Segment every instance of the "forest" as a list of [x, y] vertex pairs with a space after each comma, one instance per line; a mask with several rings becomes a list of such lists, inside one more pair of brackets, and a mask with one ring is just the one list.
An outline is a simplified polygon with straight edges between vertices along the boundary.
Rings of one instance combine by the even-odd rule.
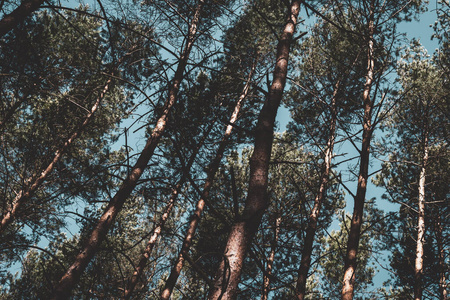
[[[0, 299], [179, 299], [240, 300], [387, 299], [401, 300], [448, 299], [450, 270], [450, 148], [450, 4], [448, 0], [138, 0], [0, 0]], [[431, 35], [419, 37], [415, 23], [430, 29]], [[426, 13], [434, 16], [431, 24], [419, 22]], [[428, 49], [421, 43], [432, 41], [437, 49]]]

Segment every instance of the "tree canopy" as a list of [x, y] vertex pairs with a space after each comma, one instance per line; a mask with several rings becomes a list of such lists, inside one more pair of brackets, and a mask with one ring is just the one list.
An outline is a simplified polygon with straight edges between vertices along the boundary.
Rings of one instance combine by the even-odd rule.
[[[448, 299], [450, 268], [449, 178], [450, 6], [448, 1], [365, 1], [183, 0], [58, 2], [34, 0], [4, 0], [0, 4], [0, 299], [415, 299]], [[420, 38], [431, 40], [438, 48], [425, 50], [414, 28], [429, 25], [431, 34]], [[434, 15], [433, 25], [420, 22], [425, 14]]]

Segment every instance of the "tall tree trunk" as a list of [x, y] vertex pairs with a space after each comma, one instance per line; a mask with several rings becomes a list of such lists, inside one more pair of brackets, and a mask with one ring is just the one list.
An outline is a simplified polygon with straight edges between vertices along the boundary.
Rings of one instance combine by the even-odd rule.
[[222, 261], [217, 271], [214, 285], [210, 291], [208, 299], [235, 299], [245, 256], [248, 248], [259, 226], [263, 214], [268, 206], [267, 188], [268, 184], [268, 170], [273, 140], [273, 129], [276, 116], [281, 100], [286, 81], [289, 53], [300, 9], [300, 1], [293, 1], [290, 6], [288, 19], [278, 44], [275, 69], [273, 75], [273, 81], [266, 100], [259, 116], [255, 134], [255, 146], [250, 162], [250, 176], [248, 192], [244, 212], [232, 226], [224, 253]]
[[442, 216], [438, 215], [436, 216], [437, 220], [435, 224], [435, 229], [438, 252], [439, 270], [439, 290], [440, 300], [447, 300], [447, 295], [448, 295], [446, 287], [446, 283], [445, 272], [446, 269], [445, 264], [445, 250], [443, 246], [442, 227], [441, 221], [441, 217]]
[[159, 236], [174, 206], [179, 193], [182, 183], [180, 182], [173, 190], [170, 199], [165, 207], [164, 212], [160, 217], [159, 221], [153, 229], [150, 238], [132, 275], [125, 290], [124, 295], [125, 300], [130, 298], [139, 280], [142, 279], [144, 269], [146, 266], [149, 258]]
[[426, 174], [426, 170], [428, 158], [428, 152], [427, 137], [425, 133], [424, 143], [423, 146], [424, 146], [422, 162], [419, 180], [418, 195], [418, 225], [417, 230], [416, 253], [415, 261], [414, 284], [414, 300], [421, 300], [423, 291], [422, 287], [423, 269], [424, 242], [425, 228], [425, 196]]
[[176, 261], [167, 280], [161, 295], [161, 299], [169, 299], [171, 295], [183, 267], [185, 258], [188, 255], [192, 241], [194, 235], [204, 209], [206, 199], [207, 199], [222, 158], [228, 144], [234, 124], [236, 121], [244, 100], [248, 94], [255, 67], [253, 66], [243, 90], [237, 102], [231, 117], [219, 146], [217, 152], [208, 169], [207, 178], [204, 184], [200, 199], [197, 203], [196, 208], [192, 216], [181, 248]]
[[273, 226], [274, 235], [273, 239], [271, 243], [271, 251], [268, 259], [263, 278], [263, 287], [262, 291], [261, 300], [266, 300], [268, 299], [268, 295], [270, 291], [270, 281], [272, 274], [274, 260], [277, 246], [278, 246], [278, 241], [281, 221], [282, 219], [281, 217], [277, 217], [275, 220], [274, 228]]
[[370, 1], [370, 11], [368, 29], [369, 34], [368, 39], [368, 48], [367, 59], [368, 63], [366, 79], [363, 94], [363, 102], [364, 110], [363, 123], [362, 144], [360, 152], [360, 165], [357, 188], [357, 192], [354, 198], [354, 208], [347, 245], [344, 270], [342, 294], [342, 300], [349, 300], [353, 299], [357, 261], [357, 256], [363, 218], [364, 205], [367, 185], [370, 149], [370, 144], [373, 130], [371, 122], [373, 103], [370, 98], [370, 94], [374, 75], [374, 51], [373, 53], [374, 41], [373, 37], [374, 31], [374, 0]]
[[0, 21], [0, 38], [2, 37], [35, 11], [43, 4], [44, 0], [25, 0], [13, 11], [9, 14], [4, 16]]
[[336, 123], [337, 119], [336, 106], [336, 97], [339, 89], [340, 81], [338, 81], [335, 85], [331, 102], [331, 113], [332, 119], [330, 120], [329, 131], [329, 135], [326, 149], [324, 155], [324, 161], [322, 167], [321, 181], [318, 192], [315, 198], [313, 207], [310, 214], [306, 235], [302, 252], [302, 256], [299, 269], [296, 290], [296, 295], [297, 299], [302, 300], [305, 298], [306, 292], [306, 283], [310, 266], [314, 240], [317, 228], [321, 207], [324, 200], [329, 179], [329, 175], [331, 170], [331, 163], [333, 156], [333, 152], [335, 140]]
[[77, 256], [72, 264], [60, 280], [55, 289], [51, 299], [68, 299], [73, 289], [79, 281], [81, 275], [100, 247], [116, 217], [122, 208], [124, 203], [133, 190], [151, 158], [158, 143], [161, 138], [166, 126], [171, 109], [175, 103], [184, 72], [195, 38], [201, 10], [205, 0], [200, 0], [190, 24], [185, 46], [179, 60], [178, 65], [169, 89], [169, 93], [162, 114], [158, 120], [148, 140], [137, 161], [128, 175], [115, 195], [110, 201], [103, 214], [87, 240], [83, 248]]
[[104, 98], [109, 88], [111, 82], [111, 78], [107, 80], [107, 81], [102, 91], [96, 100], [90, 111], [86, 116], [84, 120], [72, 134], [62, 147], [57, 150], [52, 160], [46, 168], [40, 172], [40, 174], [36, 177], [31, 177], [25, 180], [26, 186], [16, 196], [13, 200], [10, 208], [3, 214], [0, 226], [0, 236], [4, 232], [7, 226], [11, 224], [24, 204], [36, 191], [47, 178], [49, 175], [68, 149], [85, 128], [99, 107], [100, 103]]
[[211, 122], [210, 126], [207, 129], [201, 140], [191, 155], [184, 169], [185, 174], [184, 175], [173, 190], [170, 198], [158, 222], [154, 227], [151, 233], [150, 238], [132, 275], [129, 279], [124, 294], [124, 299], [130, 299], [131, 296], [139, 280], [142, 279], [144, 268], [145, 268], [158, 238], [176, 202], [180, 190], [189, 174], [191, 168], [199, 151], [215, 124], [215, 122]]

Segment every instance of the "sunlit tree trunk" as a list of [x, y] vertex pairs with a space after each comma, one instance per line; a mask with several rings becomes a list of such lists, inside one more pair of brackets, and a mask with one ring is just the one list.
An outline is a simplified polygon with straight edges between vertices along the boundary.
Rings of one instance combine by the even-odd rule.
[[268, 257], [266, 266], [263, 278], [263, 287], [262, 291], [261, 300], [266, 300], [268, 299], [268, 295], [270, 291], [270, 281], [272, 273], [274, 260], [276, 251], [277, 250], [280, 227], [280, 226], [282, 219], [281, 217], [277, 217], [275, 220], [274, 229], [273, 227], [274, 235], [274, 236], [271, 243], [271, 249], [269, 257]]
[[322, 167], [321, 181], [320, 183], [319, 190], [315, 198], [314, 205], [311, 211], [309, 218], [308, 226], [306, 231], [306, 235], [302, 252], [302, 256], [299, 269], [296, 290], [296, 295], [297, 299], [302, 300], [305, 298], [306, 292], [306, 285], [308, 274], [310, 268], [313, 245], [318, 223], [321, 207], [324, 200], [331, 170], [331, 163], [333, 156], [333, 152], [335, 140], [336, 122], [337, 118], [336, 113], [336, 98], [340, 83], [339, 80], [335, 85], [331, 102], [332, 118], [330, 121], [329, 130], [329, 135], [324, 155], [324, 161]]
[[425, 196], [426, 174], [426, 167], [428, 159], [427, 135], [425, 133], [423, 156], [419, 180], [418, 195], [418, 225], [417, 229], [416, 252], [415, 262], [414, 281], [414, 300], [421, 300], [423, 291], [422, 287], [423, 271], [424, 240], [425, 232]]
[[239, 112], [246, 97], [247, 97], [253, 75], [254, 67], [250, 73], [249, 77], [237, 102], [224, 134], [214, 158], [209, 166], [207, 174], [207, 178], [204, 184], [202, 193], [195, 210], [191, 217], [189, 225], [181, 248], [176, 261], [167, 280], [161, 295], [161, 299], [169, 299], [171, 295], [183, 267], [185, 258], [188, 253], [199, 222], [205, 206], [211, 188], [216, 174], [230, 138], [234, 124], [237, 120]]
[[289, 53], [300, 9], [300, 1], [293, 1], [290, 6], [288, 19], [278, 44], [275, 68], [273, 75], [273, 81], [268, 96], [260, 113], [256, 128], [254, 150], [250, 160], [250, 176], [247, 199], [243, 213], [233, 225], [230, 232], [222, 261], [217, 271], [214, 284], [207, 299], [235, 299], [245, 256], [248, 248], [259, 226], [262, 216], [268, 206], [267, 188], [268, 184], [268, 170], [273, 140], [273, 130], [276, 116], [281, 100], [286, 81]]
[[370, 7], [368, 29], [367, 66], [366, 80], [363, 92], [363, 104], [364, 110], [363, 123], [362, 144], [360, 152], [360, 164], [357, 187], [357, 192], [354, 198], [354, 206], [347, 246], [345, 261], [342, 294], [342, 300], [349, 300], [353, 299], [354, 291], [355, 279], [357, 264], [357, 256], [363, 218], [364, 205], [367, 185], [370, 149], [370, 144], [373, 130], [371, 122], [372, 116], [373, 102], [371, 101], [370, 94], [373, 82], [374, 72], [374, 41], [373, 37], [374, 33], [374, 0], [371, 0]]
[[2, 37], [11, 30], [24, 20], [40, 7], [44, 2], [44, 0], [29, 0], [25, 1], [22, 1], [20, 5], [13, 11], [9, 14], [4, 16], [0, 21], [0, 38]]
[[26, 186], [19, 192], [13, 200], [10, 208], [6, 211], [2, 217], [0, 227], [0, 235], [2, 235], [5, 230], [14, 220], [24, 204], [36, 191], [47, 178], [59, 161], [60, 161], [64, 154], [86, 127], [99, 107], [100, 103], [104, 98], [109, 88], [111, 82], [111, 78], [107, 80], [107, 81], [103, 89], [90, 111], [86, 116], [82, 123], [79, 126], [65, 142], [56, 152], [52, 160], [46, 168], [40, 172], [37, 176], [28, 178], [25, 182]]
[[179, 89], [188, 60], [195, 38], [201, 10], [205, 0], [200, 0], [190, 24], [184, 49], [180, 57], [177, 68], [170, 86], [168, 96], [162, 113], [137, 161], [115, 195], [110, 201], [104, 212], [86, 241], [84, 246], [55, 288], [52, 299], [68, 299], [73, 289], [76, 285], [85, 269], [100, 247], [116, 217], [122, 208], [126, 200], [131, 194], [154, 152], [155, 149], [164, 132], [171, 109], [176, 102]]

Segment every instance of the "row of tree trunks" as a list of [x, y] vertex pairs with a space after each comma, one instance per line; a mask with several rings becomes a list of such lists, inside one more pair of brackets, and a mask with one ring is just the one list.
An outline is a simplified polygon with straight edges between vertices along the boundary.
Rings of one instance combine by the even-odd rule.
[[324, 161], [322, 167], [321, 179], [319, 189], [314, 201], [314, 205], [309, 216], [308, 226], [306, 230], [306, 235], [303, 247], [296, 288], [296, 295], [297, 299], [301, 300], [305, 299], [306, 291], [306, 285], [308, 274], [310, 267], [314, 240], [317, 229], [321, 206], [325, 198], [331, 170], [331, 164], [333, 156], [333, 151], [335, 142], [336, 122], [337, 124], [336, 100], [337, 94], [340, 87], [340, 80], [335, 85], [331, 102], [331, 114], [332, 118], [330, 121], [329, 135], [324, 155]]
[[367, 187], [370, 147], [373, 129], [372, 124], [372, 116], [373, 102], [370, 96], [374, 78], [374, 67], [375, 63], [374, 52], [374, 25], [375, 1], [371, 0], [369, 7], [370, 11], [368, 21], [367, 68], [366, 80], [363, 92], [363, 104], [364, 110], [363, 123], [362, 144], [360, 152], [360, 163], [358, 179], [357, 190], [354, 200], [354, 206], [348, 239], [345, 260], [342, 295], [342, 300], [349, 300], [353, 299], [357, 264], [357, 256], [362, 224], [366, 191]]
[[216, 174], [230, 138], [234, 125], [238, 118], [238, 116], [244, 101], [248, 94], [256, 66], [254, 65], [245, 84], [242, 92], [236, 104], [233, 112], [226, 129], [215, 156], [210, 164], [208, 168], [207, 178], [204, 184], [202, 193], [196, 205], [196, 209], [192, 215], [190, 221], [184, 240], [176, 261], [166, 282], [165, 286], [161, 295], [161, 299], [169, 299], [171, 295], [183, 267], [185, 259], [189, 252], [191, 244], [206, 203], [211, 188]]
[[290, 48], [292, 43], [300, 7], [301, 1], [292, 1], [289, 10], [288, 19], [278, 43], [275, 68], [273, 75], [273, 81], [267, 98], [260, 112], [256, 128], [254, 150], [250, 160], [250, 177], [246, 202], [244, 212], [233, 225], [231, 229], [221, 263], [217, 271], [214, 284], [210, 291], [208, 299], [235, 299], [245, 256], [249, 246], [258, 228], [264, 213], [268, 206], [267, 188], [268, 184], [268, 170], [272, 147], [274, 126], [277, 113], [281, 100], [286, 81]]
[[13, 200], [11, 206], [2, 217], [0, 228], [0, 235], [2, 235], [6, 229], [14, 220], [26, 201], [32, 197], [35, 192], [48, 177], [56, 165], [61, 159], [65, 153], [86, 127], [100, 106], [101, 101], [103, 100], [111, 84], [112, 77], [110, 77], [105, 84], [100, 94], [97, 98], [89, 113], [85, 117], [83, 121], [65, 142], [56, 152], [52, 160], [45, 169], [41, 171], [37, 177], [31, 177], [24, 181], [26, 185], [16, 196]]
[[132, 192], [145, 169], [166, 127], [170, 112], [176, 101], [179, 89], [183, 76], [195, 38], [200, 17], [200, 13], [204, 4], [204, 0], [200, 0], [198, 4], [194, 15], [190, 23], [186, 40], [185, 46], [179, 60], [178, 65], [171, 83], [169, 89], [168, 97], [161, 115], [137, 161], [115, 195], [110, 201], [103, 214], [86, 241], [84, 246], [55, 288], [52, 299], [68, 299], [73, 289], [79, 281], [81, 275], [98, 250], [102, 242], [105, 238], [117, 215]]

